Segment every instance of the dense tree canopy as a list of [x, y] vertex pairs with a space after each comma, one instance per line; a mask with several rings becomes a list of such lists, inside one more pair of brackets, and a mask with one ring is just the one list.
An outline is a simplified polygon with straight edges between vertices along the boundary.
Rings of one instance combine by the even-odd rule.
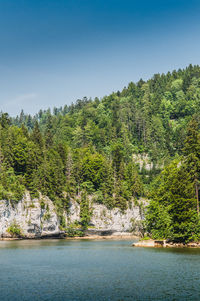
[[200, 240], [199, 200], [200, 163], [200, 135], [198, 122], [195, 116], [189, 123], [183, 150], [183, 155], [179, 160], [175, 160], [162, 171], [160, 175], [153, 184], [149, 195], [150, 195], [151, 200], [147, 210], [146, 218], [147, 232], [155, 238], [168, 238], [175, 241], [181, 241]]
[[[184, 228], [186, 220], [194, 221], [196, 217], [192, 212], [197, 212], [197, 193], [199, 182], [200, 158], [199, 151], [199, 123], [198, 119], [200, 107], [200, 67], [190, 65], [186, 69], [170, 72], [166, 74], [156, 74], [150, 79], [146, 81], [141, 80], [136, 83], [132, 82], [122, 90], [100, 99], [96, 98], [92, 100], [85, 97], [74, 104], [58, 108], [54, 107], [52, 114], [50, 109], [44, 111], [40, 110], [35, 116], [28, 115], [23, 112], [15, 118], [10, 118], [8, 114], [1, 112], [0, 121], [0, 198], [6, 198], [15, 201], [19, 200], [27, 188], [34, 198], [40, 192], [48, 196], [53, 200], [60, 211], [67, 209], [70, 198], [83, 198], [83, 208], [87, 208], [87, 195], [91, 195], [94, 201], [104, 204], [109, 208], [118, 207], [122, 210], [126, 209], [130, 201], [146, 195], [155, 178], [163, 167], [176, 158], [174, 162], [166, 168], [156, 181], [159, 182], [151, 195], [152, 201], [149, 211], [148, 230], [152, 232], [155, 237], [171, 235], [175, 237], [182, 233], [179, 238], [189, 237]], [[143, 157], [147, 158], [151, 165], [147, 167]], [[179, 216], [179, 212], [185, 212], [185, 217]], [[189, 124], [191, 129], [186, 130]]]

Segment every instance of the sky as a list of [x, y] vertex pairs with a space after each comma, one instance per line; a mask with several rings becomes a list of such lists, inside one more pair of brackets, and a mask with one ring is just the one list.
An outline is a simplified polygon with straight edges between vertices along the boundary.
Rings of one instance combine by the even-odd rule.
[[0, 111], [8, 112], [12, 116], [19, 114], [22, 108], [26, 113], [34, 114], [41, 109], [58, 107], [75, 102], [77, 98], [90, 97], [102, 97], [122, 88], [132, 81], [137, 82], [140, 78], [147, 79], [151, 77], [156, 73], [165, 73], [175, 69], [184, 68], [190, 64], [200, 64], [200, 0], [139, 0], [4, 0], [0, 0]]

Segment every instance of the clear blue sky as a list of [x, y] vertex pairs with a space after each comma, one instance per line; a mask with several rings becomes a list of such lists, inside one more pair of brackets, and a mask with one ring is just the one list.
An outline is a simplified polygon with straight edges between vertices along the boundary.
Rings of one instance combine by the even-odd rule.
[[137, 81], [141, 78], [147, 79], [155, 73], [186, 67], [189, 63], [200, 64], [200, 1], [190, 0], [147, 0], [140, 1], [130, 0], [16, 0], [0, 0], [0, 110], [6, 111], [12, 115], [18, 114], [22, 108], [28, 113], [32, 114], [41, 109], [68, 104], [77, 99], [85, 96], [90, 97], [102, 97], [114, 91], [120, 90], [131, 81]]

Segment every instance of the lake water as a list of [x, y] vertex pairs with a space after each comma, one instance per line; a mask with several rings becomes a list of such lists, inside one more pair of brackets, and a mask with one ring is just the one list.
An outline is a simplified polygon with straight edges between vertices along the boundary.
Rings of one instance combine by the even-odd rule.
[[102, 300], [117, 300], [121, 301], [130, 300], [200, 300], [200, 249], [167, 249], [137, 248], [131, 247], [132, 241], [91, 241], [43, 240], [38, 241], [10, 241], [8, 242], [0, 241], [0, 301], [9, 300], [29, 300], [85, 300], [89, 301]]

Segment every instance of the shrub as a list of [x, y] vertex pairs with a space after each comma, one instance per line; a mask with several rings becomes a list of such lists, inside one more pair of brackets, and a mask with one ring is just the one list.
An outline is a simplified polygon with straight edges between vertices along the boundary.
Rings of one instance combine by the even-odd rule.
[[22, 236], [22, 232], [20, 227], [17, 223], [13, 222], [15, 223], [11, 224], [7, 230], [7, 232], [11, 234], [13, 238], [14, 237], [20, 237]]
[[49, 212], [46, 212], [43, 217], [44, 220], [48, 221], [50, 219], [51, 215]]
[[81, 230], [73, 227], [75, 226], [72, 224], [70, 226], [65, 229], [66, 235], [69, 237], [82, 237], [84, 236], [84, 232]]

